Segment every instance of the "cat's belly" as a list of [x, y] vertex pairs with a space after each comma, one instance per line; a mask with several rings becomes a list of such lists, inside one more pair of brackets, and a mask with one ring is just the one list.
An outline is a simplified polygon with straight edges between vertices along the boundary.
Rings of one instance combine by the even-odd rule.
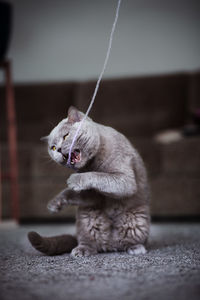
[[104, 210], [90, 210], [79, 213], [79, 218], [77, 221], [77, 225], [78, 241], [81, 243], [87, 243], [97, 248], [98, 252], [105, 251], [125, 251], [130, 245], [141, 244], [145, 243], [149, 233], [149, 223], [150, 225], [149, 211], [147, 206], [141, 206], [128, 211], [123, 207], [119, 206], [119, 202], [118, 205], [114, 205], [113, 207], [108, 207]]

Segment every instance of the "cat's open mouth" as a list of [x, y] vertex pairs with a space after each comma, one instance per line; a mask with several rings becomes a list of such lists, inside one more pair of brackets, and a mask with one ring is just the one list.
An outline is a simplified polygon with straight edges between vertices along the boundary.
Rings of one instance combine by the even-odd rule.
[[71, 154], [71, 163], [72, 165], [78, 162], [80, 162], [81, 158], [81, 154], [79, 149], [75, 149]]
[[[79, 149], [75, 149], [71, 154], [71, 159], [70, 163], [73, 165], [78, 162], [80, 162], [81, 158], [81, 153]], [[69, 161], [68, 160], [69, 155], [67, 154], [68, 155], [63, 155], [65, 161]]]

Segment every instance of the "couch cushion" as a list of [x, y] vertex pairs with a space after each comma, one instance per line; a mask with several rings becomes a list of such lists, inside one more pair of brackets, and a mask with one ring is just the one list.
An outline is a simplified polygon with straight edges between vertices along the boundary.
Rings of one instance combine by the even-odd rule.
[[190, 178], [190, 176], [178, 176], [162, 176], [155, 178], [151, 179], [152, 198], [151, 205], [151, 214], [154, 216], [199, 216], [200, 212], [200, 178]]
[[[177, 74], [175, 75], [155, 76], [109, 80], [105, 80], [101, 83], [100, 88], [90, 115], [95, 121], [112, 126], [128, 136], [146, 136], [151, 135], [160, 130], [167, 128], [179, 127], [183, 125], [185, 121], [186, 112], [188, 81], [188, 76], [183, 74]], [[92, 81], [80, 83], [76, 91], [76, 105], [81, 111], [86, 111], [92, 96], [96, 82]]]
[[162, 173], [169, 176], [181, 176], [186, 175], [191, 178], [200, 178], [200, 137], [192, 138], [184, 138], [179, 141], [166, 144], [160, 144], [161, 155], [162, 165]]
[[[18, 129], [18, 137], [19, 141], [32, 142], [38, 142], [41, 136], [48, 134], [51, 129], [63, 118], [67, 116], [67, 111], [69, 106], [73, 104], [73, 98], [74, 90], [76, 85], [73, 83], [42, 83], [38, 84], [16, 85], [15, 88], [15, 97], [16, 113]], [[2, 87], [0, 90], [1, 107], [0, 114], [1, 138], [5, 140], [7, 132], [6, 116], [5, 101], [5, 91]]]
[[200, 72], [198, 72], [191, 74], [191, 76], [189, 78], [189, 90], [188, 95], [189, 101], [188, 105], [189, 107], [189, 111], [192, 111], [198, 108], [200, 108]]
[[138, 137], [136, 138], [129, 138], [129, 139], [133, 146], [137, 149], [141, 156], [145, 164], [149, 177], [152, 177], [159, 176], [161, 171], [161, 164], [162, 166], [161, 160], [161, 156], [160, 145], [153, 140], [152, 138], [144, 137]]

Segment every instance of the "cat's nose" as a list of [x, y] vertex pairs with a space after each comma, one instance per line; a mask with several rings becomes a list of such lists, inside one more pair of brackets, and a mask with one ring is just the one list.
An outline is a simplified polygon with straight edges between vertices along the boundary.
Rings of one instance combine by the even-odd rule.
[[58, 148], [57, 151], [61, 153], [61, 148]]

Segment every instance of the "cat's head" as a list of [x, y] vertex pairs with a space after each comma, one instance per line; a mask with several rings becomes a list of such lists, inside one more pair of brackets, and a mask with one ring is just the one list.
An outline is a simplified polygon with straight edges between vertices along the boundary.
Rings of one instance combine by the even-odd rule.
[[70, 165], [67, 164], [68, 160], [69, 152], [72, 141], [80, 122], [85, 115], [74, 107], [70, 107], [68, 111], [68, 117], [60, 122], [51, 132], [48, 137], [43, 138], [48, 141], [48, 150], [49, 154], [54, 161], [64, 166], [71, 167], [75, 169], [80, 169], [84, 167], [96, 154], [98, 150], [99, 146], [99, 135], [95, 123], [88, 117], [83, 121], [72, 150], [71, 157]]

